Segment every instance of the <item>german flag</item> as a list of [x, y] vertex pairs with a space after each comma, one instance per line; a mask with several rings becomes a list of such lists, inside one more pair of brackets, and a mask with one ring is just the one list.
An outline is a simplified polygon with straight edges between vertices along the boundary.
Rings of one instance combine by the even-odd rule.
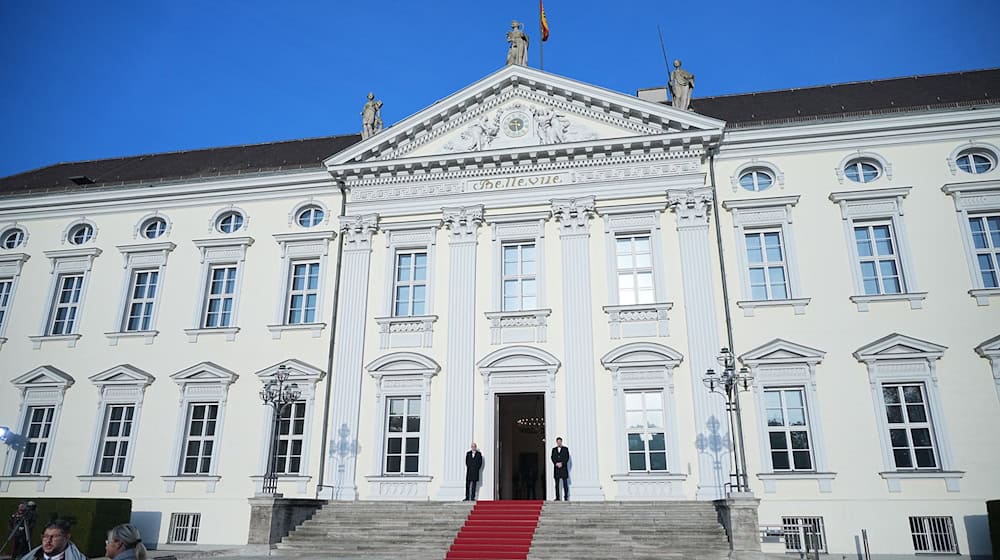
[[539, 0], [540, 16], [540, 21], [542, 36], [542, 42], [546, 41], [549, 37], [549, 28], [544, 7], [543, 4], [543, 0]]

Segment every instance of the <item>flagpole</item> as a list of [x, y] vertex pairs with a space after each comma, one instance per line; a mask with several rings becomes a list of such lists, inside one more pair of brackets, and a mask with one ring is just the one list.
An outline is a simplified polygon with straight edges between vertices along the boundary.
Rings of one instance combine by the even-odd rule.
[[539, 43], [540, 65], [540, 70], [544, 71], [544, 38], [543, 40], [544, 34], [542, 15], [540, 10], [539, 27], [540, 32], [539, 35]]
[[659, 25], [657, 25], [658, 33], [661, 45], [661, 49], [663, 56], [667, 74], [667, 83], [665, 89], [665, 95], [667, 102], [671, 101], [670, 76], [670, 67], [665, 48], [661, 30]]

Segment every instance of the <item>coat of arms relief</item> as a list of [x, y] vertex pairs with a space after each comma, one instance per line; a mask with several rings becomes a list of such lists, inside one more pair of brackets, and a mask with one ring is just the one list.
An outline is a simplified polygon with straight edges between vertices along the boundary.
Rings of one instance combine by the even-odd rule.
[[458, 136], [445, 144], [442, 149], [449, 152], [468, 152], [536, 145], [548, 145], [598, 139], [598, 134], [580, 121], [578, 117], [569, 115], [549, 107], [531, 105], [515, 102], [492, 113], [484, 114], [465, 127]]

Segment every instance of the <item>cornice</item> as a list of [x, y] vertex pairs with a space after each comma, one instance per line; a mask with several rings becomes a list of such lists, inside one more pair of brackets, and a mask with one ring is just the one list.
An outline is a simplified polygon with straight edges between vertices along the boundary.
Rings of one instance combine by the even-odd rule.
[[874, 200], [891, 198], [906, 197], [913, 187], [897, 187], [895, 188], [869, 189], [864, 190], [844, 191], [834, 192], [830, 193], [829, 198], [832, 202], [838, 203], [844, 201], [870, 200]]
[[777, 207], [782, 206], [795, 206], [800, 199], [800, 195], [793, 195], [793, 196], [747, 199], [729, 200], [722, 202], [722, 207], [727, 210], [753, 208]]

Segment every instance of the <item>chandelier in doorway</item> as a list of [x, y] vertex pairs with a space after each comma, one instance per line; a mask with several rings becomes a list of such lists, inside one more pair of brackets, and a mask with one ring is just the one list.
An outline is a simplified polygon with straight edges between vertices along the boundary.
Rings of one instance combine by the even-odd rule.
[[525, 433], [537, 434], [544, 431], [545, 423], [544, 417], [538, 416], [528, 416], [516, 419], [515, 422], [520, 432]]

